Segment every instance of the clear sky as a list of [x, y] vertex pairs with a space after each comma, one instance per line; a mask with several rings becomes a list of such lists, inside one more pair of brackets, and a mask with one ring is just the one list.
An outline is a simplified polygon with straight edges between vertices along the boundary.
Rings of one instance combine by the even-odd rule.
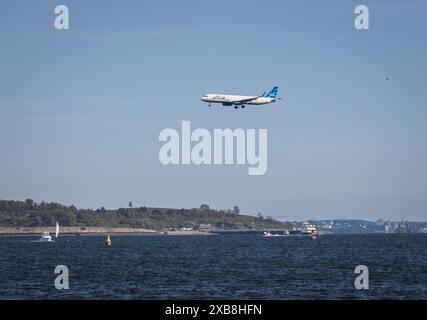
[[[283, 219], [346, 218], [427, 220], [427, 18], [427, 2], [423, 0], [395, 1], [228, 1], [33, 1], [1, 0], [0, 9], [0, 199], [22, 200], [28, 198], [92, 208], [113, 208], [126, 206], [132, 200], [135, 206], [198, 207], [202, 202], [216, 208], [230, 208], [238, 204], [242, 212], [252, 214], [259, 212]], [[160, 130], [168, 127], [179, 129], [182, 120], [190, 120], [193, 128], [268, 128], [268, 172], [262, 176], [248, 176], [246, 166], [163, 166], [158, 159]], [[203, 94], [214, 92], [259, 95], [277, 84], [284, 100], [277, 104], [240, 110], [219, 106], [210, 108], [199, 99]], [[67, 4], [70, 11], [70, 30], [57, 31], [54, 27], [54, 9], [57, 4]], [[369, 5], [371, 29], [359, 31], [354, 28], [354, 7], [359, 4]]]

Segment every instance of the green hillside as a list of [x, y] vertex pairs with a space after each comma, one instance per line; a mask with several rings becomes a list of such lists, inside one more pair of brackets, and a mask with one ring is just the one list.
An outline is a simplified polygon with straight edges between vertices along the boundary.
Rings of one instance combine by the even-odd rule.
[[121, 208], [113, 210], [106, 210], [102, 208], [96, 210], [88, 209], [79, 209], [72, 205], [68, 206], [56, 203], [36, 203], [30, 199], [23, 201], [12, 201], [0, 200], [0, 227], [32, 227], [53, 226], [57, 220], [61, 226], [94, 227], [115, 227], [144, 228], [157, 230], [168, 229], [191, 228], [198, 229], [202, 225], [210, 225], [215, 228], [226, 230], [251, 229], [284, 229], [286, 225], [271, 218], [265, 218], [260, 215], [257, 217], [240, 214], [237, 206], [232, 210], [214, 210], [203, 204], [200, 208], [188, 209], [150, 208], [145, 207], [131, 208]]

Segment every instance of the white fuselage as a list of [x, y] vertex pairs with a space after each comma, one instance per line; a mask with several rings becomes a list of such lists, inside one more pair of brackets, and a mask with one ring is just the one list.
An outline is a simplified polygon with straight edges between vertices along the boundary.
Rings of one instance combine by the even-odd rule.
[[259, 105], [271, 103], [276, 102], [278, 99], [264, 97], [250, 96], [233, 95], [215, 94], [207, 94], [201, 98], [202, 101], [212, 103], [221, 103], [226, 105], [230, 105], [239, 101], [252, 99], [254, 99], [249, 101], [241, 103], [242, 104], [255, 105]]

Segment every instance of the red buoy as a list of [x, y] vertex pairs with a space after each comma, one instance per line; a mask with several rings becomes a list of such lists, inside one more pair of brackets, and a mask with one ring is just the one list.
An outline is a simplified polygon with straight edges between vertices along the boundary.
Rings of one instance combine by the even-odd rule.
[[314, 231], [312, 231], [311, 234], [311, 238], [312, 240], [316, 240], [317, 238], [317, 233]]

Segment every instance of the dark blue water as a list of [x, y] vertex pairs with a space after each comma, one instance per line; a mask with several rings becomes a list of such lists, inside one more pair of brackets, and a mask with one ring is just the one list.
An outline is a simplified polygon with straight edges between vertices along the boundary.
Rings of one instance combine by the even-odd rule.
[[[249, 234], [243, 235], [191, 236], [113, 236], [113, 248], [104, 247], [105, 236], [62, 236], [54, 243], [30, 242], [38, 237], [0, 237], [0, 299], [6, 299], [177, 299], [405, 299], [427, 299], [427, 235], [401, 234], [329, 235], [320, 236], [316, 242], [304, 237], [276, 237], [265, 238], [259, 235]], [[354, 268], [361, 263], [369, 267], [369, 290], [356, 290], [354, 286]], [[57, 265], [66, 265], [69, 269], [70, 290], [57, 290], [54, 286], [54, 270]]]

